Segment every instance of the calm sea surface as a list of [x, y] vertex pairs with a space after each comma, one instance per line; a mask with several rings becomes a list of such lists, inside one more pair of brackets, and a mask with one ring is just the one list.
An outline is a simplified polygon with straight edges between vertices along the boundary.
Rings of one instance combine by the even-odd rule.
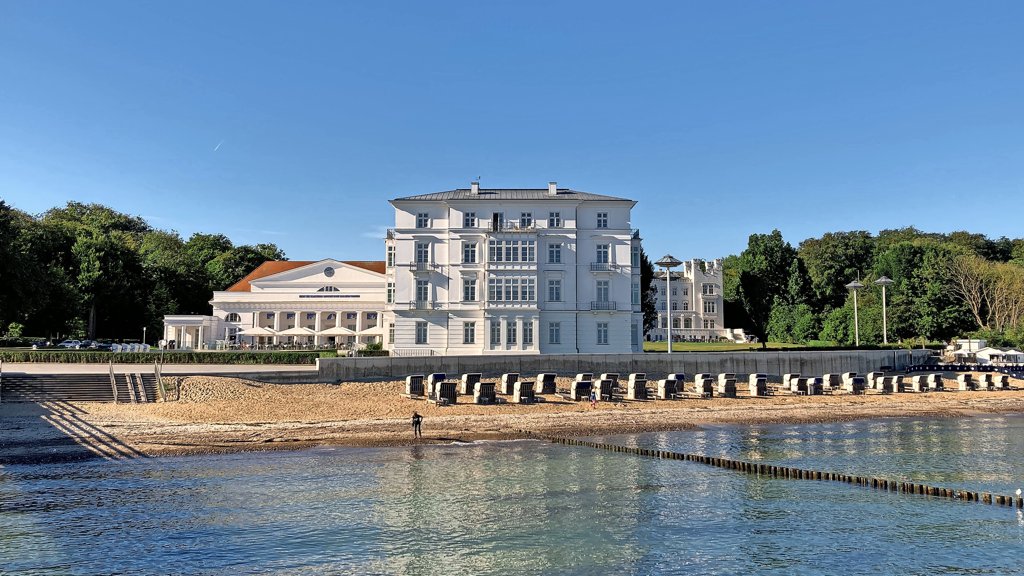
[[[524, 441], [379, 449], [322, 449], [294, 452], [146, 459], [0, 468], [0, 573], [7, 574], [784, 574], [1024, 574], [1024, 517], [1016, 509], [892, 494], [835, 483], [765, 479], [689, 463]], [[702, 431], [603, 437], [607, 441], [924, 482], [1009, 494], [1024, 485], [1024, 415], [949, 420], [884, 420], [822, 425], [720, 427]]]

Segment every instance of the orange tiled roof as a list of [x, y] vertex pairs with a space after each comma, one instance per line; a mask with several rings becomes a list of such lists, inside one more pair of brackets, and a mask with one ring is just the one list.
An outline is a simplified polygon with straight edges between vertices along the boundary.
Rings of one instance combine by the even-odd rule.
[[[251, 282], [266, 277], [312, 264], [317, 261], [266, 261], [226, 290], [232, 292], [246, 292], [251, 291]], [[377, 273], [385, 274], [385, 261], [343, 261], [343, 263]]]

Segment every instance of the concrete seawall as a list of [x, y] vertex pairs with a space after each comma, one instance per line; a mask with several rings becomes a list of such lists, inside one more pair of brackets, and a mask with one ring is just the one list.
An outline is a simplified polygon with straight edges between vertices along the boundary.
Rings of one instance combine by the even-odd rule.
[[853, 350], [849, 351], [790, 351], [681, 353], [671, 354], [626, 354], [437, 356], [411, 357], [323, 358], [318, 360], [318, 380], [325, 382], [365, 379], [397, 379], [410, 374], [479, 372], [488, 378], [508, 372], [517, 372], [525, 376], [543, 372], [554, 372], [564, 376], [582, 372], [616, 372], [624, 375], [631, 372], [644, 372], [652, 379], [669, 373], [682, 372], [690, 376], [696, 373], [766, 373], [777, 379], [784, 372], [818, 376], [825, 373], [855, 372], [862, 374], [887, 366], [900, 371], [910, 365], [924, 363], [930, 355], [929, 350]]

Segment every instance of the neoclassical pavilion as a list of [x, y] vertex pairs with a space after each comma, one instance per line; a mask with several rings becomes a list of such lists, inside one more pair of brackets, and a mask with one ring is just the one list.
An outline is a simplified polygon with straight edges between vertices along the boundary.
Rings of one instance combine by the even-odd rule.
[[212, 301], [213, 315], [169, 315], [164, 318], [164, 339], [178, 348], [207, 349], [279, 345], [300, 347], [321, 346], [333, 348], [357, 347], [373, 342], [384, 342], [385, 263], [381, 261], [342, 261], [326, 259], [318, 261], [267, 261], [226, 291], [214, 292]]

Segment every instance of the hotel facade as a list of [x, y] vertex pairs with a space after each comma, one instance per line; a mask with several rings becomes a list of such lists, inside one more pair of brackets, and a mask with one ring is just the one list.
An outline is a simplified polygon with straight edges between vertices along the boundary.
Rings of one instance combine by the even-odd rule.
[[667, 281], [665, 271], [657, 271], [653, 284], [655, 292], [658, 316], [656, 327], [649, 332], [648, 339], [655, 341], [667, 341], [670, 325], [674, 341], [716, 341], [722, 339], [742, 341], [744, 337], [742, 330], [725, 329], [723, 303], [723, 259], [708, 260], [692, 259], [682, 262], [681, 269], [671, 271], [671, 282]]
[[640, 304], [640, 234], [631, 225], [632, 200], [560, 188], [553, 182], [543, 189], [483, 189], [475, 182], [468, 188], [401, 198], [390, 201], [395, 210], [395, 228], [388, 231], [386, 241], [386, 316], [389, 332], [386, 342], [393, 355], [444, 354], [628, 353], [642, 351], [643, 325]]

